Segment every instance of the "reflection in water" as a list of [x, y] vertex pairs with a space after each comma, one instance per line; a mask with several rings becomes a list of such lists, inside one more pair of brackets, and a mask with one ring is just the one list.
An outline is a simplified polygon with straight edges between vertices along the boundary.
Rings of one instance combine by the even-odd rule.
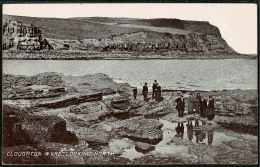
[[184, 127], [183, 123], [178, 123], [177, 127], [175, 128], [177, 133], [177, 135], [176, 136], [181, 138], [182, 139], [183, 139], [184, 131]]
[[[193, 123], [190, 119], [186, 125], [187, 129], [187, 137], [191, 142], [193, 138], [193, 133], [196, 139], [196, 143], [203, 143], [207, 136], [208, 140], [208, 145], [211, 145], [213, 141], [213, 136], [214, 132], [213, 129], [206, 130], [199, 125], [199, 120], [195, 120], [195, 126], [193, 126]], [[180, 128], [178, 123], [178, 126], [175, 128], [177, 133], [178, 135], [178, 133], [177, 129], [181, 129]], [[206, 125], [205, 121], [202, 121], [202, 125]]]
[[192, 141], [193, 137], [193, 126], [192, 121], [188, 121], [187, 125], [186, 123], [187, 131], [187, 136], [190, 141]]
[[195, 127], [198, 127], [199, 125], [199, 121], [197, 120], [195, 120]]
[[195, 131], [194, 129], [194, 133], [196, 137], [196, 143], [200, 143], [198, 142], [203, 143], [203, 141], [206, 137], [206, 132], [205, 131], [196, 129]]
[[208, 130], [207, 136], [208, 138], [208, 145], [211, 145], [213, 141], [213, 135], [214, 131], [212, 130]]
[[[205, 121], [201, 120], [199, 121], [203, 124], [195, 128], [194, 123], [196, 122], [189, 120], [186, 125], [187, 129], [187, 133], [184, 133], [184, 128], [183, 124], [179, 123], [172, 123], [166, 120], [160, 119], [159, 120], [163, 125], [162, 129], [163, 131], [163, 140], [155, 146], [155, 150], [152, 151], [145, 154], [136, 151], [134, 146], [129, 149], [125, 149], [121, 157], [127, 158], [131, 160], [147, 155], [153, 155], [158, 156], [158, 154], [165, 154], [163, 155], [182, 153], [183, 156], [187, 156], [191, 155], [188, 153], [189, 149], [186, 145], [180, 144], [175, 145], [176, 141], [172, 140], [173, 136], [178, 137], [178, 134], [183, 135], [183, 139], [187, 139], [196, 144], [196, 140], [193, 140], [195, 134], [195, 130], [197, 134], [203, 133], [198, 139], [198, 144], [195, 145], [196, 149], [191, 150], [198, 152], [193, 154], [203, 157], [205, 149], [210, 148], [209, 145], [216, 146], [221, 145], [223, 141], [228, 141], [239, 140], [239, 134], [235, 132], [228, 130], [224, 132], [219, 131], [218, 129], [212, 130], [213, 127], [209, 125], [205, 125]], [[257, 140], [257, 137], [255, 136], [248, 135], [247, 139], [252, 139]], [[233, 135], [236, 134], [236, 136], [228, 135], [227, 136], [227, 132], [232, 132]], [[202, 142], [204, 139], [204, 143], [200, 142], [202, 137]], [[213, 141], [213, 136], [214, 138], [214, 144]]]

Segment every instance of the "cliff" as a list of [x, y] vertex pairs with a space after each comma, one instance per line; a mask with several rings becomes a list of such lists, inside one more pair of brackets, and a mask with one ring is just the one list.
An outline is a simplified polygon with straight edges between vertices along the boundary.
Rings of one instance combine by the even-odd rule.
[[227, 55], [238, 54], [227, 43], [221, 36], [220, 31], [217, 27], [212, 25], [208, 22], [192, 21], [187, 21], [176, 19], [137, 19], [115, 18], [72, 18], [68, 19], [46, 18], [39, 18], [16, 16], [3, 15], [3, 50], [66, 50], [77, 51], [81, 50], [86, 51], [111, 51], [144, 52], [169, 52], [173, 55], [184, 54], [229, 54]]
[[33, 26], [35, 25], [19, 22], [21, 21], [11, 20], [6, 19], [4, 20], [3, 21], [3, 25], [2, 29], [3, 33], [2, 32], [3, 37], [3, 41], [2, 46], [3, 50], [42, 50], [47, 48], [48, 49], [52, 49], [52, 46], [45, 40], [41, 30], [37, 27]]

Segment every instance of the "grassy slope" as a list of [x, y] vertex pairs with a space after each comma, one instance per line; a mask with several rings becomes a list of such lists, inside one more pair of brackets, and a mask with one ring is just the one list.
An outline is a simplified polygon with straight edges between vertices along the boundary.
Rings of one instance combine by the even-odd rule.
[[109, 25], [100, 24], [96, 23], [79, 20], [66, 19], [50, 18], [37, 18], [29, 17], [17, 16], [3, 15], [3, 19], [7, 19], [19, 21], [32, 24], [40, 28], [43, 32], [45, 37], [49, 38], [62, 39], [68, 39], [75, 40], [73, 39], [95, 38], [106, 38], [112, 36], [112, 35], [117, 36], [122, 34], [142, 31], [146, 31], [143, 29], [131, 28], [127, 28]]
[[166, 32], [174, 34], [185, 34], [190, 33], [190, 31], [186, 31], [184, 25], [184, 21], [176, 19], [142, 19], [122, 18], [118, 18], [98, 17], [90, 17], [84, 18], [73, 18], [71, 19], [77, 20], [93, 22], [107, 24], [115, 23], [119, 26], [126, 27], [137, 28], [150, 29], [151, 31], [162, 32]]
[[[163, 28], [174, 29], [172, 30], [177, 32], [176, 33], [180, 32], [180, 34], [185, 34], [188, 32], [203, 33], [212, 34], [220, 36], [220, 32], [218, 28], [208, 22], [204, 21], [194, 21], [175, 19], [162, 18], [148, 19], [143, 19], [123, 18], [118, 18], [98, 17], [90, 17], [86, 18], [82, 17], [84, 18], [73, 18], [73, 19], [89, 21], [95, 22], [106, 23], [128, 24], [130, 24], [144, 26], [149, 26], [153, 28], [152, 31], [155, 31], [153, 30], [156, 26], [156, 28]], [[156, 31], [159, 32], [161, 31]]]
[[[120, 18], [94, 17], [71, 18], [67, 19], [53, 18], [40, 18], [17, 16], [3, 15], [4, 20], [5, 19], [15, 20], [19, 21], [32, 24], [40, 28], [44, 33], [45, 37], [49, 38], [60, 39], [64, 40], [65, 39], [75, 40], [79, 39], [92, 38], [107, 38], [113, 36], [118, 36], [122, 34], [144, 31], [153, 31], [162, 33], [181, 34], [186, 34], [192, 32], [197, 32], [202, 33], [201, 29], [209, 34], [218, 34], [220, 31], [214, 31], [214, 27], [207, 22], [189, 21], [185, 21], [177, 19], [142, 19]], [[114, 25], [110, 23], [121, 24], [120, 26]], [[124, 24], [125, 26], [121, 25]]]
[[176, 34], [185, 35], [190, 33], [192, 32], [184, 30], [173, 28], [158, 27], [150, 26], [146, 26], [135, 24], [121, 24], [117, 26], [123, 27], [138, 28], [149, 29], [149, 30], [161, 33], [167, 33]]

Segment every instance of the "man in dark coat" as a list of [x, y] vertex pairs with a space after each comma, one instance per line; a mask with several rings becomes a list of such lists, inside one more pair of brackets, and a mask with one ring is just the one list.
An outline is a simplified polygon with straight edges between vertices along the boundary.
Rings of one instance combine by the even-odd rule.
[[178, 116], [181, 117], [185, 116], [184, 115], [185, 102], [183, 96], [181, 95], [182, 96], [174, 101], [177, 103], [176, 108], [178, 112]]
[[157, 85], [156, 98], [155, 98], [157, 102], [161, 102], [162, 98], [161, 97], [161, 86]]
[[154, 80], [154, 82], [152, 88], [152, 99], [154, 99], [156, 95], [158, 83], [157, 84], [157, 80]]
[[200, 112], [201, 117], [205, 117], [206, 115], [207, 106], [207, 102], [202, 96], [201, 100], [202, 100], [200, 104], [200, 111], [201, 113]]
[[147, 100], [148, 89], [147, 84], [146, 81], [143, 87], [142, 94], [144, 98], [144, 101], [148, 101]]
[[137, 87], [134, 87], [133, 91], [134, 97], [135, 100], [137, 96]]
[[196, 114], [200, 114], [200, 109], [201, 97], [200, 93], [197, 93], [196, 100], [195, 104], [196, 106], [195, 110]]
[[207, 108], [207, 114], [208, 120], [213, 120], [215, 115], [214, 106], [214, 101], [212, 97], [213, 96], [209, 96], [209, 100]]

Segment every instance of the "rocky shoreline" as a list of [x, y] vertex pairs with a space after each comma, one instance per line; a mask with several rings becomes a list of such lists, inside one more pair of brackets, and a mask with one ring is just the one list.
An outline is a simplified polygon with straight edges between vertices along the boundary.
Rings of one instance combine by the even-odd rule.
[[136, 60], [159, 59], [167, 60], [174, 59], [257, 59], [257, 56], [250, 55], [236, 54], [193, 54], [195, 53], [190, 54], [173, 52], [128, 52], [125, 51], [121, 52], [111, 52], [89, 51], [73, 51], [68, 51], [3, 51], [3, 56], [1, 57], [5, 60]]
[[[67, 76], [57, 73], [43, 73], [32, 76], [16, 76], [7, 74], [3, 75], [3, 159], [3, 163], [8, 164], [106, 164], [191, 164], [207, 163], [220, 164], [229, 163], [248, 164], [257, 163], [258, 158], [257, 153], [258, 117], [258, 97], [257, 90], [233, 90], [209, 92], [201, 92], [201, 95], [207, 97], [212, 94], [216, 102], [216, 115], [213, 121], [202, 118], [197, 120], [204, 124], [194, 129], [194, 133], [207, 133], [208, 138], [212, 131], [230, 137], [225, 140], [215, 138], [212, 145], [199, 142], [193, 142], [188, 139], [180, 137], [174, 127], [179, 123], [184, 123], [193, 118], [187, 115], [182, 119], [178, 119], [174, 99], [179, 95], [180, 91], [162, 91], [163, 101], [153, 106], [143, 101], [140, 92], [136, 100], [133, 99], [131, 86], [126, 83], [117, 83], [104, 74], [99, 74], [80, 76]], [[9, 156], [15, 152], [33, 152], [41, 152], [40, 156]], [[78, 155], [66, 156], [74, 152], [88, 153], [92, 155]], [[54, 152], [60, 152], [62, 156], [48, 154]], [[190, 91], [183, 91], [182, 94], [186, 97]], [[162, 153], [161, 147], [166, 152], [169, 148], [171, 153]], [[102, 156], [94, 156], [95, 152]], [[173, 152], [178, 149], [183, 151]], [[198, 152], [195, 150], [203, 150]]]

